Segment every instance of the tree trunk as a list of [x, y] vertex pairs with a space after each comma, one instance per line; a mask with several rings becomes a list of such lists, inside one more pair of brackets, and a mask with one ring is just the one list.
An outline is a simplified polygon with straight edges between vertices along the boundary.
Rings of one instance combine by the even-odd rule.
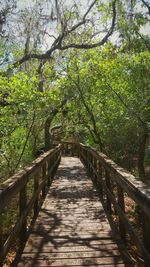
[[146, 130], [144, 130], [140, 137], [139, 142], [138, 160], [138, 168], [139, 176], [142, 181], [145, 181], [145, 168], [144, 164], [145, 156], [146, 145], [148, 137], [148, 134]]
[[51, 113], [46, 120], [44, 128], [45, 134], [44, 132], [45, 137], [44, 135], [45, 139], [44, 137], [45, 143], [44, 150], [47, 151], [52, 148], [52, 137], [50, 129], [52, 122], [54, 118], [63, 106], [67, 103], [67, 99], [64, 99], [59, 106], [52, 111], [51, 112]]
[[44, 130], [45, 130], [45, 143], [44, 150], [47, 151], [51, 149], [52, 147], [52, 139], [51, 135], [50, 130], [51, 123], [53, 118], [50, 116], [46, 119]]

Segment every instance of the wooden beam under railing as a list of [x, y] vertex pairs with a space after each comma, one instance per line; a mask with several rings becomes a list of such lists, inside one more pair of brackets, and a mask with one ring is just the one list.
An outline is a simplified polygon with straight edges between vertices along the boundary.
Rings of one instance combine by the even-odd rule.
[[[51, 183], [60, 161], [61, 157], [61, 145], [58, 146], [42, 155], [34, 161], [33, 161], [31, 165], [23, 169], [0, 185], [0, 215], [5, 213], [7, 208], [11, 202], [14, 197], [19, 193], [19, 216], [7, 238], [3, 244], [2, 239], [2, 234], [3, 222], [1, 218], [0, 233], [1, 239], [0, 256], [0, 261], [1, 267], [4, 260], [14, 240], [19, 239], [19, 248], [23, 244], [26, 239], [28, 229], [27, 228], [27, 218], [31, 210], [33, 209], [33, 216], [37, 216], [38, 212], [40, 208], [40, 203], [39, 199], [40, 193], [42, 198], [44, 198], [46, 194], [46, 186], [50, 186]], [[33, 188], [34, 186], [33, 194], [29, 200], [27, 197], [27, 186], [31, 179], [33, 179]]]
[[[89, 173], [90, 178], [92, 178], [93, 182], [98, 188], [103, 199], [106, 199], [106, 204], [107, 210], [110, 214], [113, 206], [116, 213], [119, 219], [118, 228], [121, 238], [125, 245], [127, 241], [126, 237], [127, 233], [129, 234], [131, 239], [139, 251], [142, 255], [144, 260], [144, 267], [150, 267], [150, 188], [142, 182], [138, 180], [130, 173], [124, 169], [119, 166], [105, 155], [99, 152], [94, 149], [84, 145], [80, 143], [68, 142], [62, 142], [64, 151], [68, 151], [68, 146], [72, 151], [73, 156], [76, 153], [79, 157], [87, 169]], [[141, 241], [139, 237], [131, 223], [126, 215], [125, 210], [125, 193], [140, 207], [141, 213], [143, 240]], [[116, 186], [117, 190], [116, 194], [113, 194], [112, 183]]]

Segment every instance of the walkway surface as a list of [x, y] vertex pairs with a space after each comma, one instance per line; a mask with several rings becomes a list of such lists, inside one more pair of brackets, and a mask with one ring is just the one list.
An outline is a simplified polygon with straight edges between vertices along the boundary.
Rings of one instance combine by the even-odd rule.
[[70, 267], [89, 266], [93, 267], [95, 266], [114, 267], [133, 266], [128, 263], [124, 263], [120, 250], [114, 240], [110, 226], [101, 203], [99, 199], [98, 194], [94, 188], [92, 182], [87, 176], [84, 167], [78, 158], [70, 157], [63, 157], [55, 178], [45, 200], [23, 253], [18, 267], [36, 267], [40, 266], [44, 267], [49, 266], [61, 267], [72, 266]]

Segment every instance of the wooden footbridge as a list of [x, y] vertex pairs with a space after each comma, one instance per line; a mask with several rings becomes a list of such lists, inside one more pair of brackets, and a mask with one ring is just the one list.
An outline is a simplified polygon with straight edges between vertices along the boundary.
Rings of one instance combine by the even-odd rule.
[[[1, 266], [8, 266], [6, 263], [6, 258], [10, 250], [14, 245], [19, 249], [15, 260], [11, 266], [26, 267], [42, 266], [65, 267], [70, 266], [72, 267], [89, 266], [123, 267], [138, 266], [129, 255], [128, 250], [128, 235], [132, 240], [143, 260], [141, 260], [142, 266], [150, 267], [150, 192], [142, 182], [136, 180], [134, 176], [118, 166], [103, 154], [98, 152], [91, 148], [77, 143], [70, 143], [66, 142], [43, 154], [28, 167], [16, 174], [1, 185], [0, 190], [1, 234], [1, 243], [0, 252]], [[140, 207], [141, 217], [141, 228], [142, 238], [139, 238], [129, 219], [126, 214], [124, 196], [127, 195]], [[4, 218], [9, 208], [15, 204], [18, 209], [18, 215], [13, 223], [8, 236], [4, 238], [3, 232], [4, 226]], [[114, 228], [113, 219], [114, 217], [116, 222]]]

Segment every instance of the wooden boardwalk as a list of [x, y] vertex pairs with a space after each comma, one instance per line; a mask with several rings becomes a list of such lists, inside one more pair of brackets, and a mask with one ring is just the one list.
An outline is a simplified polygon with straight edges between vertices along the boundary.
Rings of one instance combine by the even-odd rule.
[[113, 237], [112, 231], [97, 193], [91, 181], [87, 176], [84, 167], [78, 158], [70, 157], [63, 157], [55, 178], [51, 187], [47, 195], [34, 227], [31, 233], [20, 260], [18, 267], [33, 267], [44, 266], [63, 267], [72, 266], [70, 267], [89, 266], [93, 267], [96, 266], [114, 267], [133, 266], [127, 261], [125, 262], [122, 255], [123, 249], [119, 248]]

